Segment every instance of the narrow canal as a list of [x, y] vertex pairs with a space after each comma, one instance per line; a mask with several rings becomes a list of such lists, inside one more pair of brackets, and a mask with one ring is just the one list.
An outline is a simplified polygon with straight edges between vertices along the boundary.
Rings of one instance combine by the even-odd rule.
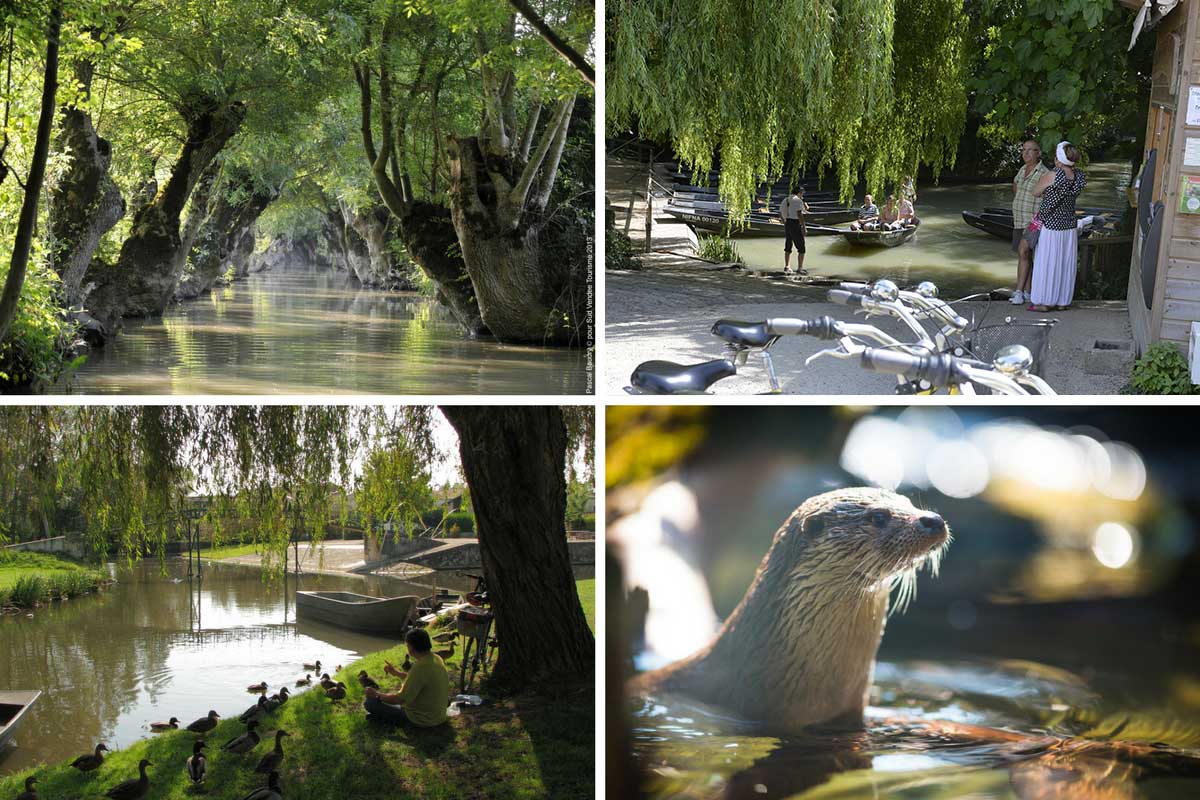
[[[815, 236], [807, 238], [806, 268], [814, 275], [862, 280], [886, 277], [906, 286], [930, 279], [939, 285], [943, 297], [950, 299], [995, 288], [1011, 287], [1015, 281], [1016, 261], [1008, 243], [967, 225], [960, 215], [965, 209], [978, 211], [990, 206], [1011, 207], [1010, 183], [982, 183], [947, 186], [919, 185], [916, 209], [922, 223], [914, 240], [895, 248], [853, 247], [842, 236]], [[1126, 206], [1125, 190], [1131, 180], [1129, 163], [1095, 163], [1086, 168], [1089, 182], [1078, 204], [1082, 207], [1120, 208]], [[768, 272], [782, 272], [783, 238], [737, 238], [736, 247], [750, 268]], [[882, 207], [883, 197], [875, 200]]]
[[[56, 762], [91, 750], [101, 740], [116, 750], [150, 734], [148, 723], [178, 717], [184, 726], [215, 708], [223, 717], [236, 716], [258, 698], [245, 687], [266, 680], [272, 693], [285, 684], [295, 692], [294, 682], [305, 674], [302, 664], [319, 660], [331, 671], [367, 653], [395, 645], [399, 640], [361, 634], [318, 623], [295, 620], [296, 578], [266, 584], [257, 569], [233, 565], [206, 563], [202, 583], [187, 580], [185, 560], [167, 561], [165, 575], [158, 561], [142, 562], [131, 569], [111, 567], [119, 582], [101, 593], [38, 609], [33, 615], [0, 616], [0, 689], [39, 689], [44, 693], [16, 734], [16, 744], [0, 749], [0, 775], [43, 762]], [[347, 590], [376, 596], [429, 595], [430, 585], [386, 577], [301, 575], [300, 586], [306, 590]], [[472, 589], [473, 581], [454, 572], [437, 573], [438, 588]]]
[[364, 288], [346, 274], [297, 268], [258, 274], [213, 291], [209, 296], [173, 305], [160, 319], [127, 320], [123, 331], [104, 348], [91, 354], [69, 383], [55, 387], [57, 392], [143, 394], [553, 394], [584, 393], [586, 385], [585, 354], [564, 349], [507, 345], [467, 338], [435, 299], [416, 294]]

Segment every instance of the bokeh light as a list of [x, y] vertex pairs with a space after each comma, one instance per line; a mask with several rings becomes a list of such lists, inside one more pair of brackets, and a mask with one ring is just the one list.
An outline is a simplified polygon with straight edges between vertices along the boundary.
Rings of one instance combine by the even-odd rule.
[[1092, 538], [1092, 550], [1096, 558], [1102, 565], [1114, 569], [1118, 569], [1129, 564], [1134, 557], [1137, 550], [1139, 537], [1137, 531], [1122, 523], [1109, 521], [1097, 527]]

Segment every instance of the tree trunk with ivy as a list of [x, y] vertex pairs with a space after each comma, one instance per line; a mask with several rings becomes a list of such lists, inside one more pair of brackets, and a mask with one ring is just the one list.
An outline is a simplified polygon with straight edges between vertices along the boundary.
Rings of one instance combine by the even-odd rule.
[[594, 672], [595, 641], [584, 616], [573, 575], [565, 531], [567, 431], [561, 410], [554, 407], [478, 407], [445, 406], [441, 409], [459, 435], [462, 466], [471, 495], [484, 572], [495, 612], [499, 656], [491, 677], [496, 686], [511, 691], [592, 679]]
[[253, 251], [253, 237], [247, 238], [259, 217], [279, 194], [272, 188], [259, 185], [248, 172], [236, 169], [230, 169], [216, 190], [190, 245], [187, 271], [176, 292], [176, 296], [184, 299], [196, 297], [208, 291], [234, 263], [235, 259], [244, 263], [249, 254], [243, 251], [247, 243]]

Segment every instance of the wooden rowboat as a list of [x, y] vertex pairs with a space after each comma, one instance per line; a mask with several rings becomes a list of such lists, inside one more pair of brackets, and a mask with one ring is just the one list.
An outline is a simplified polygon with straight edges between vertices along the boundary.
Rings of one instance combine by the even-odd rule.
[[[668, 205], [664, 210], [667, 214], [689, 223], [699, 229], [724, 233], [728, 224], [728, 213], [721, 211], [704, 211], [688, 207]], [[729, 233], [729, 237], [768, 236], [783, 237], [785, 225], [776, 217], [762, 214], [750, 213], [741, 225], [736, 225]], [[842, 229], [830, 226], [840, 223], [853, 221], [859, 217], [856, 210], [825, 213], [811, 213], [806, 215], [806, 235], [832, 235], [842, 233]]]
[[843, 235], [848, 243], [855, 246], [876, 247], [896, 247], [910, 240], [915, 234], [920, 223], [920, 219], [916, 219], [912, 225], [898, 230], [844, 230]]
[[418, 601], [417, 596], [405, 596], [390, 598], [378, 598], [347, 592], [324, 592], [298, 591], [296, 599], [297, 616], [355, 630], [377, 633], [399, 633], [408, 628], [413, 622]]
[[43, 692], [36, 690], [27, 691], [0, 691], [0, 748], [4, 747], [10, 740], [30, 709]]

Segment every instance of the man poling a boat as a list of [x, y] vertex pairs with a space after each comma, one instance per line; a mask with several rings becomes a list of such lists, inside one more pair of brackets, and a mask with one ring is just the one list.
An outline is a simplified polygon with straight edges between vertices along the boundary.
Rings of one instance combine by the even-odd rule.
[[784, 269], [785, 275], [793, 274], [790, 265], [790, 258], [793, 244], [797, 251], [797, 259], [796, 274], [805, 275], [804, 265], [805, 249], [805, 226], [804, 215], [810, 209], [804, 200], [804, 191], [802, 186], [797, 186], [788, 197], [783, 200], [779, 209], [779, 216], [785, 226]]

